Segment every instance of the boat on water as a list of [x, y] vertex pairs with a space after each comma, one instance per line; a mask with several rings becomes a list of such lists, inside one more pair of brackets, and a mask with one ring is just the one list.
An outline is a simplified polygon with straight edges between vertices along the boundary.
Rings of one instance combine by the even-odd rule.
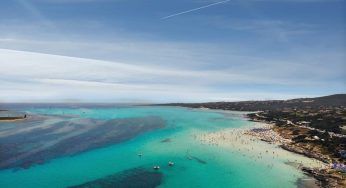
[[160, 166], [154, 166], [153, 169], [155, 170], [159, 170], [160, 168]]

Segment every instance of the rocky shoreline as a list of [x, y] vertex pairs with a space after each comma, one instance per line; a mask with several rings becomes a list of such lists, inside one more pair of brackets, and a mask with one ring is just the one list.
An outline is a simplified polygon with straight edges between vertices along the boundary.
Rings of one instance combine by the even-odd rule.
[[275, 125], [267, 123], [270, 123], [265, 121], [260, 121], [257, 119], [251, 118], [252, 116], [248, 116], [250, 121], [261, 122], [266, 124], [260, 128], [254, 128], [247, 131], [243, 134], [254, 136], [263, 141], [270, 143], [276, 144], [283, 149], [291, 152], [306, 156], [307, 157], [316, 159], [322, 162], [326, 165], [320, 168], [315, 168], [307, 167], [303, 166], [299, 167], [305, 174], [316, 179], [319, 183], [319, 186], [329, 188], [342, 188], [346, 186], [345, 174], [332, 169], [330, 164], [331, 160], [330, 157], [317, 152], [311, 151], [306, 150], [306, 148], [301, 147], [292, 140], [288, 139], [281, 135], [281, 132], [276, 129]]

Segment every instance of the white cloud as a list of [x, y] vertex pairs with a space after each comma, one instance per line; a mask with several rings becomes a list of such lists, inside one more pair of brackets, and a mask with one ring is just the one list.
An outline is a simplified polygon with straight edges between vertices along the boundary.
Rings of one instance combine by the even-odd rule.
[[[127, 102], [142, 101], [140, 102], [194, 101], [252, 99], [261, 99], [275, 97], [280, 98], [292, 96], [301, 96], [296, 94], [265, 93], [261, 92], [249, 94], [244, 93], [241, 91], [232, 90], [232, 84], [293, 84], [283, 79], [272, 79], [265, 75], [258, 77], [258, 75], [252, 76], [252, 71], [248, 74], [240, 73], [235, 73], [230, 70], [219, 71], [199, 70], [184, 70], [173, 68], [167, 68], [151, 66], [132, 65], [116, 62], [70, 57], [37, 53], [0, 49], [0, 88], [1, 92], [0, 97], [3, 102], [37, 101], [56, 102], [62, 101], [123, 102]], [[220, 91], [214, 88], [215, 85], [220, 85], [227, 90]]]

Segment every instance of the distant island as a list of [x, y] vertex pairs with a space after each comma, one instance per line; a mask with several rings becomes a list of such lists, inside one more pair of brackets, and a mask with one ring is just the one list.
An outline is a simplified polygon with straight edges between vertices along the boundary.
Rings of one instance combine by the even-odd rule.
[[28, 117], [27, 116], [25, 113], [21, 113], [7, 110], [4, 110], [0, 109], [0, 121], [9, 121], [22, 120]]
[[330, 164], [331, 167], [329, 171], [323, 170], [304, 168], [302, 170], [318, 179], [326, 186], [332, 187], [337, 186], [346, 186], [344, 176], [346, 170], [346, 94], [337, 94], [333, 95], [314, 98], [302, 98], [287, 100], [246, 101], [236, 102], [218, 102], [196, 103], [181, 103], [159, 104], [165, 106], [177, 106], [193, 108], [201, 108], [236, 111], [245, 111], [250, 112], [246, 115], [251, 121], [262, 122], [271, 125], [269, 129], [254, 129], [251, 134], [260, 137], [262, 141], [275, 142], [266, 132], [273, 131], [281, 137], [279, 145], [284, 149], [313, 158], [317, 159], [326, 163]]

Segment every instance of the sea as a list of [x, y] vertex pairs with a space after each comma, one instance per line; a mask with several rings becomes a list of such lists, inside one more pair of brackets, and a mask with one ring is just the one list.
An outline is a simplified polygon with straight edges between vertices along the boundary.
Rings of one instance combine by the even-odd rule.
[[[288, 188], [299, 187], [302, 179], [308, 178], [298, 169], [291, 162], [301, 157], [294, 154], [286, 154], [281, 157], [271, 157], [255, 158], [236, 147], [223, 147], [200, 140], [196, 135], [203, 135], [224, 130], [237, 129], [247, 129], [254, 127], [256, 123], [247, 120], [244, 112], [223, 111], [164, 106], [84, 104], [24, 104], [18, 105], [1, 106], [15, 112], [29, 115], [25, 120], [9, 121], [0, 122], [0, 188], [34, 188], [47, 187], [51, 188], [74, 187], [143, 187], [182, 188], [186, 187], [213, 188]], [[253, 146], [269, 149], [280, 150], [278, 146], [259, 141], [260, 145]]]

